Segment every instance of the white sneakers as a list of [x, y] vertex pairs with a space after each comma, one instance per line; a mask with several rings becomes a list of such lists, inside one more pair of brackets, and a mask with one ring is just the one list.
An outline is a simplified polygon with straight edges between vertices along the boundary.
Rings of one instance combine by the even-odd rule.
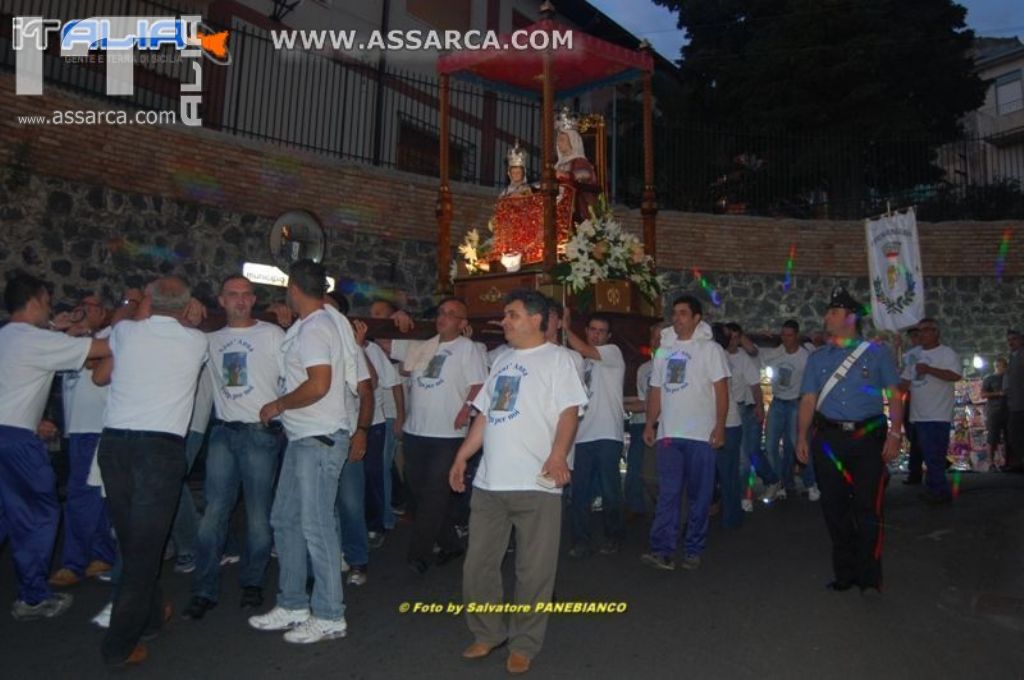
[[816, 502], [820, 500], [821, 494], [819, 489], [817, 485], [813, 485], [808, 488], [808, 499], [812, 502]]
[[258, 630], [269, 631], [276, 631], [289, 630], [303, 623], [311, 617], [308, 609], [292, 610], [276, 606], [265, 614], [253, 616], [248, 619], [250, 626]]
[[311, 615], [308, 609], [294, 610], [279, 607], [275, 607], [265, 614], [249, 617], [249, 625], [256, 629], [264, 631], [287, 631], [284, 636], [285, 641], [298, 644], [307, 644], [345, 637], [347, 633], [347, 627], [345, 619], [335, 620], [322, 619]]
[[345, 619], [335, 620], [322, 619], [315, 616], [309, 616], [304, 622], [285, 633], [284, 638], [287, 642], [299, 644], [309, 644], [321, 641], [346, 637], [347, 627]]
[[15, 620], [22, 621], [34, 620], [44, 618], [54, 618], [63, 614], [69, 609], [74, 599], [71, 594], [63, 593], [52, 593], [50, 597], [34, 605], [30, 605], [24, 601], [18, 600], [13, 603], [11, 611], [12, 616]]
[[770, 503], [779, 498], [785, 498], [785, 491], [782, 487], [781, 482], [777, 482], [770, 485], [766, 488], [762, 497], [762, 501], [765, 503]]

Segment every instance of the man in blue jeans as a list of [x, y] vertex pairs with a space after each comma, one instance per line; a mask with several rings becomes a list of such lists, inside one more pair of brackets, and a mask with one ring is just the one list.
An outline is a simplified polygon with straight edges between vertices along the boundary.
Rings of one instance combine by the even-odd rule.
[[[364, 454], [373, 403], [368, 371], [356, 344], [348, 319], [322, 303], [327, 284], [324, 266], [304, 259], [291, 266], [288, 287], [288, 303], [299, 318], [289, 329], [282, 348], [286, 394], [262, 406], [259, 419], [265, 426], [280, 416], [288, 439], [271, 514], [271, 524], [279, 560], [279, 591], [276, 606], [266, 614], [250, 617], [249, 624], [260, 631], [287, 631], [283, 638], [290, 643], [305, 644], [344, 637], [347, 633], [341, 582], [341, 560], [335, 506], [344, 455], [360, 460]], [[351, 423], [347, 405], [357, 392], [360, 402], [357, 423]], [[307, 591], [308, 566], [312, 567], [314, 583], [311, 596]]]
[[[801, 344], [799, 324], [796, 320], [791, 319], [784, 322], [780, 333], [781, 343], [777, 348], [760, 349], [759, 356], [763, 365], [770, 370], [772, 385], [772, 400], [768, 411], [766, 425], [766, 458], [764, 462], [765, 472], [762, 476], [767, 481], [781, 477], [781, 485], [769, 486], [765, 494], [765, 501], [785, 499], [795, 488], [793, 471], [795, 460], [795, 449], [799, 393], [809, 353]], [[820, 492], [816, 484], [812, 465], [805, 465], [801, 472], [801, 478], [808, 493], [809, 500], [816, 503], [820, 498]], [[763, 472], [758, 465], [758, 473]]]
[[921, 319], [917, 325], [920, 335], [920, 345], [916, 352], [916, 362], [907, 365], [901, 376], [900, 390], [910, 390], [909, 422], [914, 433], [915, 444], [920, 448], [926, 469], [925, 476], [926, 489], [921, 495], [922, 500], [934, 504], [948, 503], [951, 499], [951, 493], [945, 471], [954, 403], [954, 385], [961, 377], [962, 366], [956, 352], [949, 347], [941, 344], [938, 324], [933, 318]]
[[[603, 500], [604, 542], [599, 549], [603, 555], [619, 552], [625, 537], [625, 518], [619, 464], [623, 451], [624, 429], [624, 412], [622, 394], [625, 364], [621, 350], [611, 342], [610, 318], [600, 314], [592, 314], [586, 326], [586, 340], [572, 331], [570, 310], [566, 307], [562, 319], [570, 347], [581, 355], [584, 361], [584, 383], [589, 403], [578, 428], [572, 479], [571, 524], [573, 545], [569, 552], [570, 558], [585, 558], [592, 554], [590, 523], [591, 499], [599, 495]], [[593, 486], [596, 478], [597, 488]]]
[[[400, 378], [400, 383], [381, 393], [382, 405], [385, 418], [384, 441], [382, 460], [383, 488], [383, 525], [385, 532], [394, 529], [396, 524], [396, 514], [392, 506], [393, 485], [394, 479], [392, 472], [398, 442], [402, 437], [405, 420], [405, 382]], [[370, 317], [375, 319], [392, 318], [399, 310], [388, 300], [377, 299], [370, 306]], [[371, 534], [375, 531], [371, 528], [370, 543], [372, 548], [383, 544], [383, 535], [378, 537]]]
[[175, 560], [173, 569], [176, 573], [189, 574], [195, 571], [199, 523], [200, 519], [188, 480], [203, 445], [213, 409], [212, 383], [204, 379], [197, 382], [193, 408], [185, 443], [186, 472], [171, 532]]
[[[762, 435], [765, 416], [763, 394], [760, 384], [760, 374], [758, 362], [755, 358], [759, 350], [746, 335], [737, 322], [724, 323], [725, 348], [731, 376], [741, 375], [747, 386], [739, 396], [737, 404], [741, 427], [740, 455], [741, 465], [740, 476], [744, 483], [748, 482], [752, 468], [760, 475], [771, 492], [779, 488], [773, 471], [765, 466], [762, 451]], [[741, 505], [744, 511], [753, 512], [750, 485], [745, 490]]]
[[192, 598], [182, 615], [186, 618], [200, 619], [219, 602], [221, 556], [227, 536], [229, 519], [242, 489], [246, 510], [246, 542], [240, 574], [242, 589], [241, 607], [256, 608], [263, 604], [263, 586], [272, 543], [269, 519], [274, 483], [282, 441], [279, 422], [266, 427], [259, 419], [260, 408], [277, 397], [281, 372], [277, 358], [285, 335], [278, 326], [251, 318], [256, 296], [251, 282], [239, 274], [223, 280], [218, 300], [225, 313], [227, 326], [208, 335], [210, 357], [203, 379], [211, 386], [215, 416], [207, 452], [204, 488], [206, 507], [198, 528], [195, 573], [192, 580]]
[[685, 294], [673, 302], [672, 326], [662, 332], [661, 345], [653, 366], [644, 439], [649, 446], [657, 446], [657, 464], [659, 492], [655, 517], [651, 530], [649, 551], [640, 558], [645, 564], [658, 569], [675, 570], [674, 556], [679, 538], [680, 504], [684, 488], [688, 499], [688, 513], [682, 567], [690, 570], [699, 568], [707, 537], [709, 513], [715, 478], [715, 450], [725, 445], [725, 429], [728, 412], [728, 381], [730, 374], [724, 349], [712, 339], [712, 329], [702, 321], [703, 311], [700, 300]]

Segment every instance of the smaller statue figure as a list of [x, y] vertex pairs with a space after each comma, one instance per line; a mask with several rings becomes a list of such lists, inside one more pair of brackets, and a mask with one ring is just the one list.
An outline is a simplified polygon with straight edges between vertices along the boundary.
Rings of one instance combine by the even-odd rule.
[[520, 147], [518, 139], [515, 144], [508, 152], [506, 156], [507, 164], [507, 173], [509, 180], [509, 186], [501, 193], [500, 198], [505, 198], [510, 196], [527, 195], [533, 192], [526, 178], [526, 151]]

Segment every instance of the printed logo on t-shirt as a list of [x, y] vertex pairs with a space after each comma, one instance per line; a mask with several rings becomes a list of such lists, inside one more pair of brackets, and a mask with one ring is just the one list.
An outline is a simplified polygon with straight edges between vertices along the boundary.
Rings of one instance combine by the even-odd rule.
[[594, 395], [591, 386], [594, 363], [590, 358], [584, 361], [584, 373], [583, 380], [585, 389], [588, 399]]
[[223, 374], [223, 380], [226, 387], [243, 387], [248, 385], [247, 374], [247, 354], [243, 352], [232, 352], [223, 354], [222, 370]]
[[664, 383], [664, 387], [665, 391], [671, 393], [676, 392], [688, 386], [686, 380], [687, 364], [692, 356], [682, 350], [673, 354], [667, 361], [666, 372]]
[[447, 350], [443, 350], [431, 359], [422, 375], [417, 378], [417, 385], [422, 388], [431, 389], [443, 384], [444, 380], [441, 376], [445, 362], [452, 353]]
[[498, 425], [516, 419], [521, 413], [516, 407], [522, 378], [528, 375], [527, 369], [519, 364], [511, 364], [501, 368], [501, 374], [496, 376], [491, 396], [490, 404], [487, 415], [488, 423], [492, 425]]
[[915, 366], [921, 359], [917, 351], [911, 351], [905, 352], [904, 359], [904, 367], [909, 370], [912, 377], [911, 382], [912, 386], [919, 387], [923, 386], [927, 381], [927, 376], [918, 376]]
[[248, 382], [248, 357], [254, 350], [253, 345], [244, 339], [236, 338], [231, 340], [218, 349], [221, 359], [221, 382], [220, 391], [224, 398], [230, 400], [237, 400], [251, 393], [256, 388]]
[[786, 388], [790, 387], [794, 371], [794, 367], [790, 364], [780, 364], [777, 369], [776, 374], [776, 383], [779, 387]]
[[515, 406], [517, 399], [521, 377], [517, 376], [513, 376], [503, 375], [498, 377], [495, 384], [490, 412], [510, 412], [515, 411]]

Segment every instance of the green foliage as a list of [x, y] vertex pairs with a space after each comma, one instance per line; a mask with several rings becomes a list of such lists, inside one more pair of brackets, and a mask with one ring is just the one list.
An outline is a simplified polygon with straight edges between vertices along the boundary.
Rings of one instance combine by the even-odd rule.
[[686, 29], [691, 41], [683, 49], [682, 74], [692, 98], [692, 112], [715, 124], [782, 133], [813, 133], [883, 139], [906, 137], [953, 140], [959, 132], [958, 118], [982, 104], [985, 86], [973, 72], [969, 53], [974, 33], [964, 29], [965, 8], [948, 0], [654, 0], [679, 13], [679, 26]]
[[[734, 131], [736, 138], [703, 134], [707, 141], [686, 145], [685, 153], [703, 158], [704, 167], [717, 167], [720, 174], [712, 199], [745, 204], [766, 215], [774, 212], [771, 205], [760, 205], [761, 183], [827, 194], [832, 206], [849, 206], [855, 213], [866, 195], [894, 193], [916, 185], [935, 183], [938, 174], [932, 164], [907, 161], [927, 157], [928, 149], [959, 138], [961, 116], [982, 105], [986, 85], [975, 75], [969, 52], [974, 34], [964, 27], [965, 8], [947, 0], [653, 0], [679, 13], [678, 23], [691, 40], [682, 50], [681, 71], [684, 83], [686, 127]], [[764, 160], [764, 170], [752, 173], [736, 166], [735, 158], [742, 154]], [[706, 197], [694, 196], [694, 204], [707, 205]], [[901, 186], [886, 186], [897, 176]]]

